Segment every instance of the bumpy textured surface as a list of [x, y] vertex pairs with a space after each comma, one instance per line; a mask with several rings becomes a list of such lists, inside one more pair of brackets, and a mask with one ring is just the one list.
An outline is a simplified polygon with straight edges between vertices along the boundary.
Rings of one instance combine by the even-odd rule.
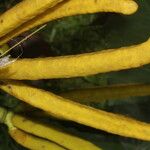
[[59, 129], [56, 128], [47, 124], [45, 124], [26, 118], [22, 116], [14, 115], [12, 119], [13, 125], [18, 128], [22, 130], [35, 135], [39, 137], [45, 138], [54, 142], [68, 149], [75, 150], [83, 150], [84, 147], [84, 150], [101, 150], [97, 146], [91, 143], [90, 142], [83, 139], [70, 134], [64, 132]]
[[41, 109], [47, 112], [52, 116], [77, 122], [78, 123], [86, 125], [94, 128], [106, 131], [112, 133], [124, 136], [129, 137], [146, 140], [150, 141], [150, 124], [138, 121], [135, 120], [124, 116], [115, 114], [100, 110], [80, 104], [58, 96], [52, 93], [46, 91], [31, 87], [21, 83], [13, 82], [9, 82], [3, 85], [0, 85], [0, 88], [6, 92], [27, 103], [33, 106]]
[[[121, 15], [109, 14], [110, 15], [105, 14], [104, 16], [100, 14], [91, 16], [97, 16], [91, 21], [91, 17], [82, 16], [79, 17], [81, 20], [76, 20], [77, 17], [73, 18], [72, 17], [68, 24], [68, 19], [61, 20], [55, 23], [56, 35], [52, 38], [47, 38], [51, 36], [51, 30], [53, 30], [50, 25], [47, 33], [46, 40], [49, 41], [56, 52], [59, 51], [61, 55], [65, 53], [73, 54], [75, 50], [77, 54], [79, 48], [83, 53], [88, 49], [92, 50], [99, 49], [106, 49], [136, 43], [140, 43], [144, 41], [149, 37], [149, 11], [149, 7], [150, 5], [149, 0], [142, 1], [137, 1], [140, 5], [138, 13], [129, 17]], [[53, 90], [64, 90], [83, 87], [87, 87], [87, 88], [91, 85], [98, 85], [100, 86], [109, 84], [120, 83], [142, 82], [147, 83], [150, 81], [149, 74], [149, 66], [144, 67], [112, 73], [96, 76], [74, 79], [54, 80], [54, 84], [50, 85], [52, 81], [41, 82], [37, 81], [36, 83], [43, 88], [47, 88], [47, 86]], [[144, 121], [149, 120], [149, 97], [145, 97], [141, 98], [138, 97], [134, 98], [124, 99], [120, 102], [116, 101], [116, 102], [110, 100], [107, 104], [101, 103], [95, 104], [93, 107], [101, 108], [110, 111], [114, 112], [123, 113], [140, 119]], [[119, 137], [109, 135], [111, 134], [104, 135], [98, 132], [94, 133], [94, 129], [90, 134], [87, 133], [89, 128], [83, 127], [86, 128], [86, 132], [82, 134], [88, 138], [92, 137], [93, 141], [98, 143], [102, 142], [106, 150], [113, 149], [120, 149], [118, 150], [126, 149], [130, 150], [137, 149], [147, 149], [150, 147], [149, 142], [139, 141], [131, 139], [126, 139]], [[1, 133], [0, 135], [1, 141], [6, 141], [6, 146], [10, 142], [8, 137], [4, 139], [2, 127], [1, 125], [0, 129]], [[8, 108], [10, 106], [15, 106], [12, 104], [10, 104], [8, 99], [13, 98], [8, 96], [3, 99], [0, 104], [7, 103]], [[80, 21], [85, 25], [80, 28]], [[61, 31], [62, 27], [65, 26], [65, 30]], [[99, 139], [103, 135], [104, 140]], [[5, 142], [3, 142], [0, 145], [1, 148]], [[77, 24], [73, 26], [72, 25], [75, 21]], [[67, 24], [73, 28], [68, 28]], [[76, 33], [71, 31], [79, 31]], [[2, 149], [9, 149], [10, 147]], [[65, 36], [69, 34], [71, 36]], [[76, 41], [73, 39], [77, 39]], [[87, 18], [87, 20], [84, 19]], [[32, 82], [35, 83], [35, 81]]]
[[65, 148], [61, 147], [58, 145], [49, 141], [45, 140], [41, 138], [36, 137], [25, 132], [18, 129], [14, 129], [16, 130], [11, 130], [10, 133], [11, 136], [16, 142], [29, 149], [44, 150], [65, 150]]
[[[35, 80], [40, 79], [61, 78], [77, 77], [84, 76], [101, 73], [121, 70], [139, 67], [143, 65], [148, 64], [150, 63], [150, 40], [138, 45], [116, 49], [105, 50], [99, 52], [87, 53], [79, 55], [66, 56], [56, 57], [38, 58], [34, 59], [25, 59], [19, 60], [8, 66], [4, 68], [0, 69], [0, 78], [3, 79], [16, 79], [20, 80], [24, 79]], [[28, 67], [31, 66], [33, 67]]]
[[4, 44], [5, 43], [12, 38], [34, 27], [47, 22], [50, 21], [64, 17], [82, 14], [94, 13], [99, 12], [110, 12], [121, 13], [127, 15], [134, 13], [137, 10], [138, 6], [134, 1], [130, 0], [95, 0], [81, 0], [83, 1], [77, 0], [68, 0], [70, 1], [65, 1], [51, 9], [51, 8], [46, 11], [45, 12], [26, 23], [19, 27], [15, 30], [0, 39], [0, 45]]
[[33, 1], [27, 0], [25, 0], [19, 3], [11, 9], [7, 11], [0, 16], [0, 37], [1, 37], [13, 30], [25, 22], [33, 18], [39, 14], [40, 14], [49, 8], [53, 6], [62, 0], [31, 0]]

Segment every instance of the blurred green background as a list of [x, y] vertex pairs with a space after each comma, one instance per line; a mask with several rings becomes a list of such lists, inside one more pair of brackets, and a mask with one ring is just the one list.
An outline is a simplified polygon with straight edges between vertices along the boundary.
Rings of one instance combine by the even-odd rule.
[[[43, 30], [37, 35], [42, 42], [41, 45], [43, 45], [49, 52], [45, 54], [37, 51], [33, 51], [37, 56], [52, 55], [52, 56], [76, 54], [94, 51], [131, 45], [141, 43], [147, 40], [150, 36], [150, 0], [140, 0], [136, 2], [139, 4], [139, 8], [138, 12], [130, 16], [124, 16], [120, 14], [108, 13], [100, 13], [89, 15], [82, 15], [71, 17], [64, 18], [59, 20], [48, 23], [47, 27]], [[115, 84], [132, 83], [150, 83], [150, 79], [149, 75], [150, 71], [150, 65], [147, 65], [140, 68], [121, 71], [102, 74], [80, 78], [64, 79], [47, 80], [35, 81], [27, 81], [28, 83], [44, 89], [52, 91], [56, 93], [74, 89], [79, 89], [99, 86], [103, 86]], [[61, 122], [61, 127], [74, 134], [82, 137], [89, 140], [97, 145], [99, 145], [105, 150], [150, 150], [150, 142], [146, 142], [117, 136], [113, 135], [90, 128], [86, 128], [81, 125], [78, 125], [73, 123]], [[107, 100], [101, 103], [86, 103], [88, 105], [101, 109], [130, 116], [142, 121], [150, 122], [150, 105], [149, 101], [150, 97], [146, 96], [147, 97], [132, 97], [124, 99], [114, 100]], [[14, 142], [9, 136], [7, 132], [7, 126], [0, 124], [0, 150], [15, 150], [24, 149]], [[0, 105], [9, 109], [15, 108], [19, 103], [19, 101], [12, 97], [2, 92], [0, 94]], [[5, 11], [11, 7], [20, 0], [0, 0], [0, 10], [1, 12]], [[32, 44], [32, 41], [28, 40], [29, 44], [34, 49], [34, 44]], [[60, 123], [56, 121], [56, 125]]]

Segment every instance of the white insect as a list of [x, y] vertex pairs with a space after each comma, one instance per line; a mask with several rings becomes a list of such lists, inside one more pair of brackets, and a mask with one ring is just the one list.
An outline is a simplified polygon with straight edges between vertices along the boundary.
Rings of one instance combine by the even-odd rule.
[[23, 51], [21, 51], [21, 54], [16, 58], [13, 59], [12, 60], [11, 55], [7, 55], [7, 53], [11, 51], [11, 50], [19, 45], [28, 39], [33, 35], [45, 27], [47, 25], [44, 25], [42, 26], [30, 34], [20, 41], [11, 47], [9, 48], [4, 52], [0, 55], [0, 68], [1, 68], [13, 63], [14, 62], [22, 55]]
[[0, 59], [0, 67], [5, 67], [5, 66], [10, 64], [16, 61], [16, 59], [11, 59], [11, 55], [6, 55], [8, 56], [5, 56], [1, 58]]

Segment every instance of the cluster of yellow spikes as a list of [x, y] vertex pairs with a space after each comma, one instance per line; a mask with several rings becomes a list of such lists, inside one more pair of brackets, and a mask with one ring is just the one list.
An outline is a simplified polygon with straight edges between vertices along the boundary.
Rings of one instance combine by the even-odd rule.
[[[150, 63], [150, 42], [149, 40], [144, 43], [138, 45], [116, 49], [104, 50], [100, 52], [96, 52], [78, 55], [58, 57], [53, 57], [29, 59], [20, 59], [9, 65], [0, 69], [0, 78], [2, 81], [0, 88], [4, 91], [29, 104], [44, 111], [51, 116], [62, 119], [69, 120], [101, 130], [118, 135], [144, 140], [150, 140], [150, 124], [138, 121], [137, 120], [120, 115], [92, 108], [71, 100], [71, 95], [66, 96], [65, 94], [61, 97], [49, 92], [29, 86], [20, 82], [12, 81], [15, 80], [36, 80], [41, 79], [64, 78], [84, 76], [100, 73], [132, 68], [138, 67]], [[137, 11], [138, 6], [134, 1], [130, 0], [43, 0], [24, 0], [0, 16], [0, 46], [8, 42], [8, 41], [26, 31], [50, 21], [64, 17], [82, 14], [101, 12], [110, 12], [121, 13], [125, 15], [129, 15]], [[9, 133], [17, 142], [30, 149], [80, 149], [81, 146], [83, 150], [93, 149], [91, 150], [101, 149], [85, 140], [58, 131], [44, 125], [39, 124], [33, 121], [14, 114], [4, 115], [6, 111], [0, 108], [1, 112], [0, 119], [9, 126]], [[149, 94], [149, 86], [139, 85], [133, 85], [132, 87], [121, 87], [116, 90], [119, 94], [115, 94], [108, 89], [103, 89], [97, 90], [99, 94], [105, 91], [105, 95], [101, 94], [101, 97], [109, 97], [126, 95], [128, 92], [121, 94], [121, 89], [126, 88], [135, 89], [128, 93], [132, 96], [136, 95], [138, 91], [142, 89], [141, 95], [145, 95]], [[50, 135], [56, 135], [55, 139]], [[72, 141], [67, 142], [68, 138]], [[60, 137], [66, 141], [60, 140]], [[76, 91], [76, 95], [80, 92]], [[78, 99], [82, 99], [81, 95]], [[32, 129], [31, 126], [35, 126]]]

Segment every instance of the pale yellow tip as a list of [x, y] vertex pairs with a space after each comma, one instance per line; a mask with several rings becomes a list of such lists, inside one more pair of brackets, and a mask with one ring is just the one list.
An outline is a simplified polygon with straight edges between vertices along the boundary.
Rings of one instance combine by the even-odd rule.
[[135, 13], [138, 9], [138, 5], [135, 1], [131, 0], [126, 0], [124, 3], [123, 8], [124, 6], [124, 14], [129, 15]]

